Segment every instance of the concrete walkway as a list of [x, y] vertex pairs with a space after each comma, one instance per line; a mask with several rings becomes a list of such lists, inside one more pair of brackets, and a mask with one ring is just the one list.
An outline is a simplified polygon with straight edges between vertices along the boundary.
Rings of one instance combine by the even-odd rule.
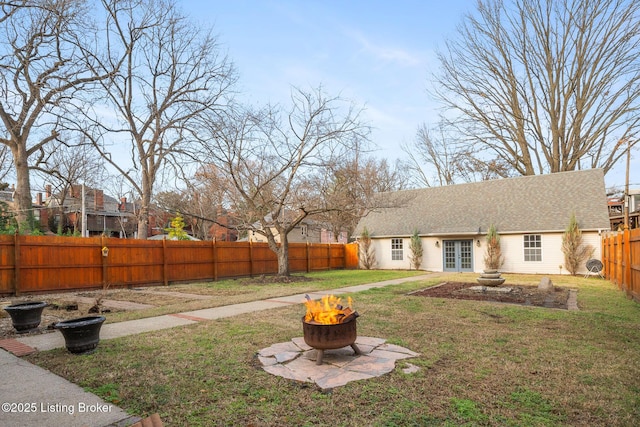
[[[0, 382], [0, 402], [3, 406], [0, 412], [0, 426], [24, 427], [33, 426], [103, 427], [108, 426], [128, 426], [136, 422], [139, 418], [129, 416], [125, 411], [103, 400], [60, 377], [27, 362], [6, 351], [0, 351], [0, 365], [4, 380]], [[289, 296], [148, 318], [115, 323], [105, 323], [102, 327], [100, 335], [101, 340], [109, 339], [192, 324], [202, 321], [217, 319], [296, 304], [301, 304], [305, 299], [305, 293]], [[3, 340], [3, 348], [15, 348], [18, 354], [62, 348], [65, 344], [61, 334], [56, 332], [22, 337], [14, 340]], [[357, 292], [431, 278], [440, 273], [435, 273], [329, 290], [306, 293], [317, 300], [328, 293], [336, 295]]]

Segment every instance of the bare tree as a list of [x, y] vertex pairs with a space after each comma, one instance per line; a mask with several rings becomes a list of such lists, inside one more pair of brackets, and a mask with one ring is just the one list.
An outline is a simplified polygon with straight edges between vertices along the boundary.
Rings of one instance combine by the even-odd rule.
[[437, 137], [434, 136], [434, 132], [429, 130], [426, 124], [422, 124], [417, 131], [415, 140], [411, 145], [403, 144], [400, 148], [407, 154], [408, 159], [405, 163], [407, 168], [411, 173], [413, 183], [419, 187], [426, 187], [450, 185], [455, 183], [457, 177], [455, 143], [444, 131], [442, 125], [438, 128]]
[[86, 45], [91, 46], [96, 33], [94, 29], [84, 1], [80, 0], [58, 1], [33, 1], [3, 2], [0, 31], [0, 122], [0, 142], [11, 150], [16, 177], [15, 205], [18, 225], [29, 227], [32, 200], [29, 167], [37, 164], [47, 155], [50, 143], [58, 137], [61, 118], [69, 105], [98, 80], [105, 77], [108, 70], [101, 74], [90, 74], [95, 57], [87, 54]]
[[[181, 156], [190, 154], [191, 132], [197, 119], [204, 113], [221, 108], [235, 78], [232, 65], [221, 52], [212, 33], [184, 17], [171, 0], [102, 0], [112, 18], [110, 30], [112, 57], [119, 56], [115, 52], [118, 48], [126, 55], [126, 62], [119, 72], [104, 82], [104, 92], [117, 117], [114, 121], [100, 117], [93, 123], [101, 127], [100, 137], [91, 135], [99, 152], [129, 183], [140, 198], [138, 217], [138, 238], [147, 238], [149, 211], [156, 182], [167, 164], [179, 165]], [[104, 138], [116, 139], [122, 134], [130, 154], [130, 164], [123, 163], [122, 157], [113, 155], [110, 151], [123, 151], [104, 143]], [[113, 68], [112, 63], [105, 63], [102, 68]]]
[[352, 236], [358, 221], [369, 211], [377, 207], [377, 203], [384, 199], [374, 197], [379, 193], [405, 189], [407, 180], [402, 168], [398, 162], [394, 165], [389, 165], [386, 159], [380, 159], [360, 155], [349, 158], [343, 162], [329, 167], [316, 177], [316, 188], [322, 189], [322, 197], [326, 206], [331, 208], [319, 215], [318, 219], [331, 228], [336, 240], [341, 232], [347, 232], [348, 236]]
[[[210, 165], [205, 165], [196, 172], [193, 180], [191, 180], [188, 189], [190, 196], [190, 200], [188, 212], [190, 212], [195, 224], [195, 230], [199, 238], [204, 239], [210, 238], [209, 229], [216, 223], [223, 227], [234, 229], [235, 225], [228, 214], [228, 208], [229, 204], [225, 197], [225, 190], [229, 184], [226, 172], [220, 170]], [[223, 214], [227, 216], [223, 221], [221, 217]]]
[[[60, 217], [63, 218], [63, 205], [70, 188], [74, 185], [81, 183], [94, 187], [104, 180], [105, 170], [101, 158], [90, 145], [80, 143], [66, 144], [60, 143], [33, 168], [42, 181], [49, 183], [56, 196], [57, 207], [60, 211]], [[58, 230], [50, 230], [61, 233], [63, 224], [58, 223]]]
[[506, 163], [498, 158], [491, 159], [479, 155], [472, 146], [459, 141], [459, 137], [445, 120], [441, 120], [436, 129], [430, 130], [425, 123], [419, 126], [414, 143], [400, 146], [407, 155], [407, 159], [403, 162], [405, 167], [409, 172], [413, 184], [418, 187], [444, 186], [462, 182], [474, 182], [511, 176], [511, 169]]
[[367, 140], [368, 128], [359, 121], [359, 110], [339, 98], [327, 97], [320, 88], [314, 91], [292, 90], [292, 104], [290, 110], [282, 118], [280, 109], [274, 107], [259, 111], [238, 111], [207, 123], [209, 134], [202, 137], [208, 161], [217, 168], [228, 173], [228, 185], [225, 191], [239, 228], [264, 235], [271, 249], [278, 255], [278, 275], [289, 276], [288, 253], [288, 235], [303, 219], [332, 209], [321, 196], [323, 190], [317, 186], [317, 182], [308, 178], [325, 172], [327, 166], [338, 163], [353, 147]]
[[455, 120], [457, 128], [473, 147], [473, 153], [483, 153], [507, 163], [517, 174], [528, 175], [598, 167], [609, 171], [625, 152], [617, 142], [631, 137], [635, 146], [639, 123], [640, 74], [638, 70], [640, 54], [640, 2], [621, 0], [479, 0], [477, 13], [468, 15], [459, 29], [458, 37], [447, 42], [445, 50], [439, 54], [441, 73], [435, 77], [435, 94], [449, 109], [458, 114]]
[[0, 182], [5, 182], [11, 173], [12, 171], [12, 161], [11, 152], [8, 146], [0, 146]]

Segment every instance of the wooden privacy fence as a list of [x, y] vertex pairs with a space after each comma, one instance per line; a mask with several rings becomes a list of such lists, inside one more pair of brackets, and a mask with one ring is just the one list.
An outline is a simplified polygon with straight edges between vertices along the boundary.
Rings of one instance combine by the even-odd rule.
[[[147, 240], [132, 240], [112, 238], [83, 238], [47, 236], [0, 235], [0, 295], [17, 295], [21, 293], [118, 287], [165, 284], [176, 282], [199, 281], [277, 273], [277, 259], [266, 243], [234, 242]], [[318, 244], [290, 243], [289, 248], [289, 266], [291, 272], [306, 272], [331, 269], [358, 268], [357, 244]]]
[[620, 232], [607, 233], [603, 236], [602, 243], [602, 251], [605, 277], [615, 283], [631, 297], [640, 303], [640, 229], [634, 229]]

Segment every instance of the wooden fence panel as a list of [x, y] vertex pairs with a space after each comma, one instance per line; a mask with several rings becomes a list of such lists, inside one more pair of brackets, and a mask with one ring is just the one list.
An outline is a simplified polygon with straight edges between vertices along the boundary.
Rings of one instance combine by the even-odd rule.
[[359, 266], [359, 247], [358, 243], [352, 243], [344, 246], [345, 254], [345, 264], [344, 269], [357, 269]]
[[330, 265], [328, 261], [329, 254], [329, 250], [328, 245], [314, 244], [309, 244], [309, 271], [326, 270], [330, 268]]
[[[48, 292], [60, 290], [96, 289], [104, 287], [115, 287], [167, 284], [174, 282], [209, 280], [277, 273], [278, 268], [276, 256], [265, 243], [235, 242], [142, 240], [107, 238], [81, 238], [50, 236], [40, 236], [0, 235], [0, 296], [32, 292]], [[338, 268], [357, 268], [357, 245], [291, 243], [290, 248], [290, 272], [300, 272]]]
[[0, 235], [0, 294], [13, 294], [15, 287], [15, 237], [12, 235]]
[[216, 242], [216, 261], [219, 278], [227, 278], [249, 276], [251, 268], [251, 244], [248, 242]]
[[106, 260], [107, 268], [105, 282], [106, 286], [114, 287], [127, 286], [134, 286], [148, 284], [163, 284], [163, 252], [162, 241], [123, 239], [109, 238], [111, 239], [104, 239], [105, 246], [109, 248], [109, 252]]
[[252, 266], [250, 275], [257, 276], [277, 273], [278, 269], [277, 257], [274, 252], [270, 250], [267, 243], [251, 243], [251, 258]]
[[631, 297], [640, 303], [640, 229], [634, 229], [621, 232], [609, 233], [604, 236], [602, 242], [602, 251], [605, 277], [616, 284]]
[[165, 241], [165, 256], [166, 271], [165, 275], [166, 279], [165, 283], [198, 280], [206, 280], [214, 277], [214, 266], [212, 260], [212, 242], [204, 241]]
[[18, 288], [15, 293], [26, 292], [40, 292], [81, 288], [86, 285], [96, 288], [102, 281], [102, 267], [99, 238], [75, 239], [69, 241], [66, 237], [34, 236], [16, 236], [19, 243], [19, 254], [16, 268], [19, 272]]
[[[291, 272], [304, 272], [308, 271], [308, 264], [309, 266], [308, 257], [308, 243], [289, 243], [289, 267]], [[277, 262], [276, 267], [277, 269]]]

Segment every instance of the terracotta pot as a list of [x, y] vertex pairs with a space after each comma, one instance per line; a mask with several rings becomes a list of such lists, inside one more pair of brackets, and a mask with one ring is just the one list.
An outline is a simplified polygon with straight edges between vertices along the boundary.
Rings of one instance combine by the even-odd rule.
[[104, 316], [88, 316], [59, 322], [55, 324], [55, 328], [61, 332], [65, 340], [66, 347], [69, 352], [77, 354], [85, 353], [93, 351], [97, 346], [99, 342], [99, 333], [102, 325], [106, 319]]
[[24, 333], [29, 331], [38, 327], [41, 321], [42, 310], [47, 306], [47, 302], [36, 301], [38, 302], [27, 302], [15, 304], [4, 307], [4, 310], [8, 312], [11, 317], [13, 326], [18, 333]]

